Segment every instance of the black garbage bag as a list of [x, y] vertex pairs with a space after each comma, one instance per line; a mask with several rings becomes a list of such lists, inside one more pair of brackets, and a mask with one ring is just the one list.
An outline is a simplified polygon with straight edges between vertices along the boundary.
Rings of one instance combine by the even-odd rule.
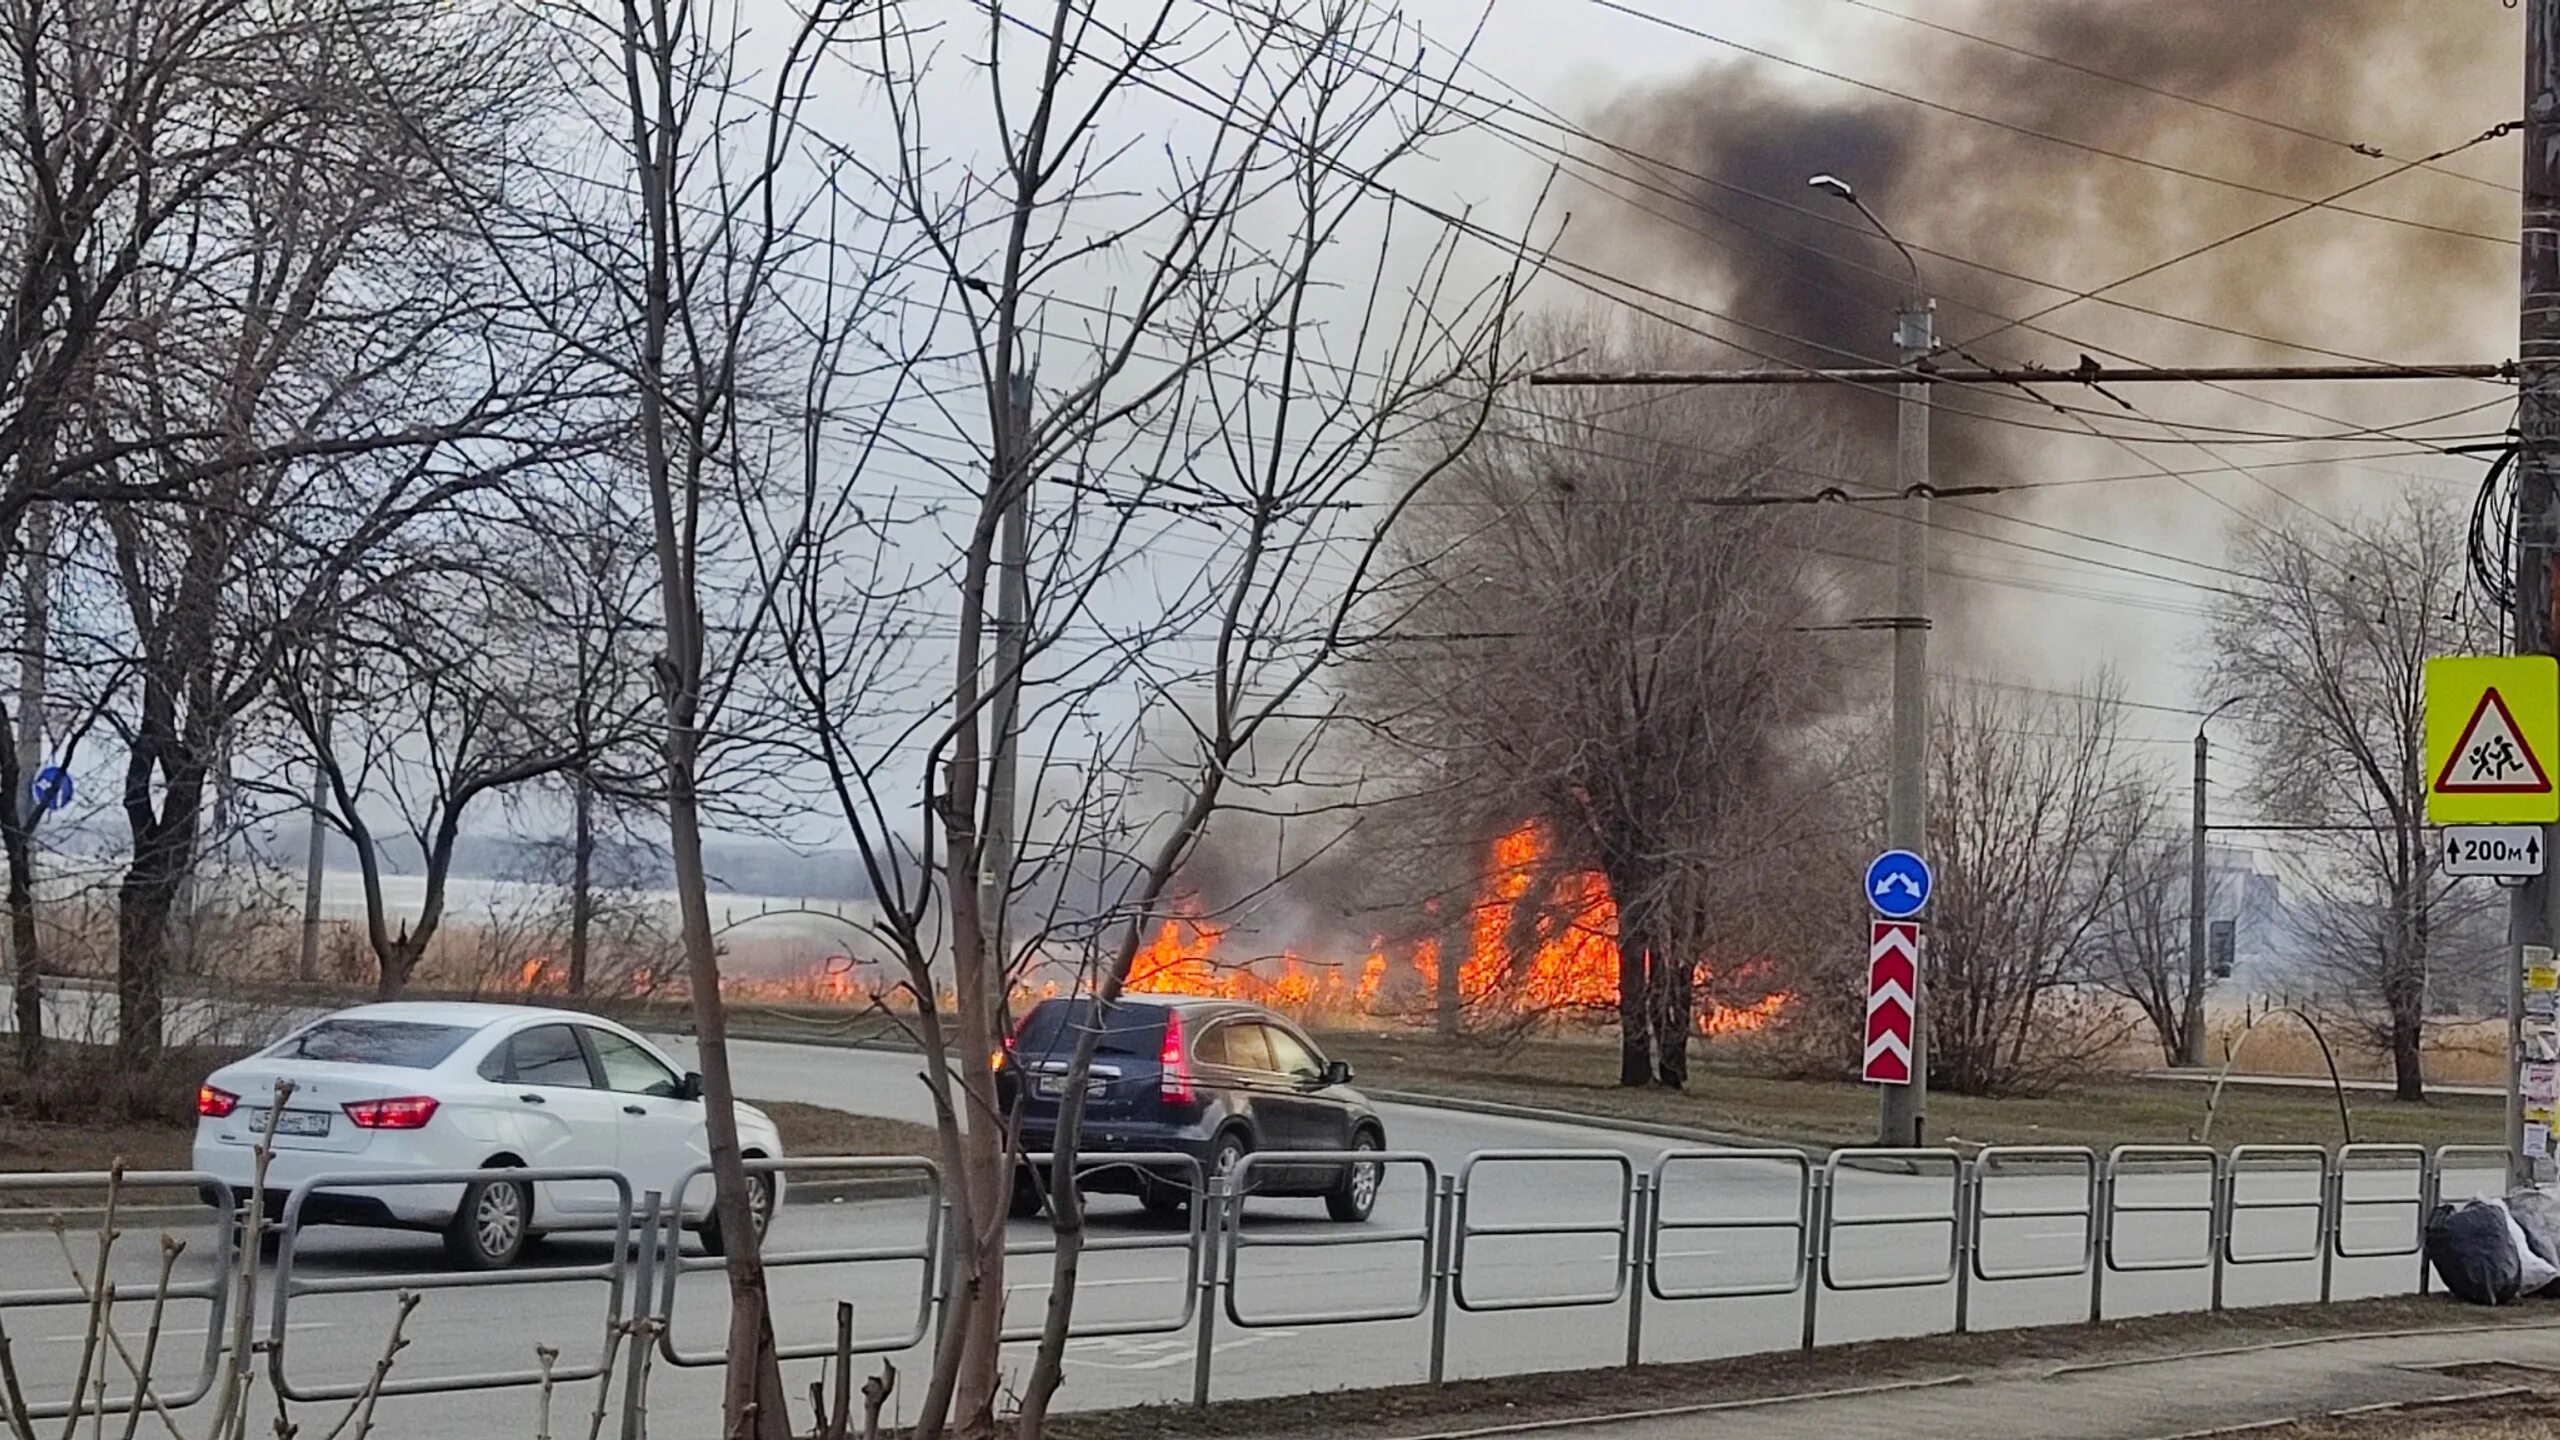
[[2512, 1303], [2519, 1295], [2522, 1269], [2508, 1212], [2500, 1204], [2476, 1200], [2438, 1206], [2429, 1219], [2424, 1236], [2425, 1257], [2447, 1293], [2469, 1303], [2494, 1306]]

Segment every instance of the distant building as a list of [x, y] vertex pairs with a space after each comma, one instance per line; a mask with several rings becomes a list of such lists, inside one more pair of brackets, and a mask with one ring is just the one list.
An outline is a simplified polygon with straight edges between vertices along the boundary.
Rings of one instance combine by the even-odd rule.
[[2234, 926], [2234, 976], [2244, 982], [2279, 968], [2284, 954], [2286, 922], [2279, 878], [2261, 867], [2260, 853], [2240, 847], [2206, 846], [2206, 917], [2209, 922], [2231, 922]]

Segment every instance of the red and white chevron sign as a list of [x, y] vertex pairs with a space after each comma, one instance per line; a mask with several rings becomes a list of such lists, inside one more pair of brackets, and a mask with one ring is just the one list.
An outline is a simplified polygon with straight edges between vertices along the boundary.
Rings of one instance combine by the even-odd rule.
[[1912, 1080], [1914, 995], [1916, 990], [1922, 927], [1918, 922], [1874, 920], [1872, 926], [1863, 1078], [1869, 1083], [1908, 1084]]

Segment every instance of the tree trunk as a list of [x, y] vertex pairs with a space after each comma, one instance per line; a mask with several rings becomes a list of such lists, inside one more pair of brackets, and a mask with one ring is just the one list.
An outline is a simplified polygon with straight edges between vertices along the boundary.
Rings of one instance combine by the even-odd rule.
[[1684, 1090], [1688, 1077], [1688, 1044], [1696, 1023], [1693, 1008], [1694, 966], [1657, 951], [1653, 961], [1653, 1037], [1656, 1053], [1655, 1080], [1666, 1088]]
[[386, 947], [378, 956], [377, 998], [381, 1000], [395, 999], [403, 993], [422, 958], [429, 934], [422, 933], [413, 937], [403, 938]]
[[1461, 987], [1461, 967], [1464, 959], [1467, 933], [1463, 925], [1444, 926], [1436, 942], [1436, 966], [1434, 978], [1435, 1031], [1442, 1040], [1458, 1039], [1463, 1029], [1463, 997]]
[[1640, 918], [1630, 909], [1622, 909], [1617, 944], [1619, 966], [1618, 1005], [1621, 1033], [1621, 1087], [1644, 1087], [1655, 1078], [1653, 978], [1650, 967], [1650, 939]]
[[592, 863], [595, 847], [592, 786], [583, 769], [574, 776], [571, 896], [567, 964], [567, 989], [571, 996], [587, 995], [590, 937], [592, 918]]
[[[119, 887], [117, 953], [118, 1061], [128, 1074], [139, 1074], [156, 1064], [163, 1042], [164, 977], [168, 954], [168, 928], [186, 866], [184, 841], [154, 837], [145, 844]], [[188, 829], [163, 829], [162, 833], [186, 836]]]
[[7, 898], [17, 1061], [21, 1077], [30, 1079], [40, 1072], [44, 1063], [45, 1035], [41, 958], [33, 890], [32, 842], [21, 826], [7, 825], [0, 835], [5, 841], [7, 869]]
[[2391, 1014], [2389, 1045], [2394, 1071], [2394, 1097], [2399, 1101], [2418, 1102], [2425, 1098], [2422, 1062], [2423, 1013], [2423, 987], [2415, 984], [2396, 984], [2389, 999]]

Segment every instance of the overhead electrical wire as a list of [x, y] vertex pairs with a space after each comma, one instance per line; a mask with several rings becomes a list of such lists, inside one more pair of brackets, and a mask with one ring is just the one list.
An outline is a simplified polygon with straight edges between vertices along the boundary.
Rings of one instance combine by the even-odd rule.
[[[1909, 104], [2043, 142], [2212, 185], [2313, 208], [2328, 209], [2369, 220], [2509, 247], [2516, 245], [2514, 237], [2490, 235], [2425, 221], [2335, 204], [2336, 200], [2376, 182], [2371, 179], [2328, 197], [2313, 198], [2139, 156], [1989, 116], [1819, 66], [1727, 37], [1618, 0], [1585, 0], [1589, 4], [1748, 55]], [[2447, 157], [2440, 154], [2404, 164], [2405, 168]]]
[[[2344, 139], [2229, 105], [2095, 67], [2052, 53], [2039, 51], [1866, 0], [1835, 0], [1841, 4], [2034, 61], [2194, 107], [2260, 127], [2327, 145], [2370, 159], [2390, 161], [2398, 158], [2373, 145]], [[2460, 171], [2426, 166], [2435, 173], [2510, 196], [2515, 187]]]

